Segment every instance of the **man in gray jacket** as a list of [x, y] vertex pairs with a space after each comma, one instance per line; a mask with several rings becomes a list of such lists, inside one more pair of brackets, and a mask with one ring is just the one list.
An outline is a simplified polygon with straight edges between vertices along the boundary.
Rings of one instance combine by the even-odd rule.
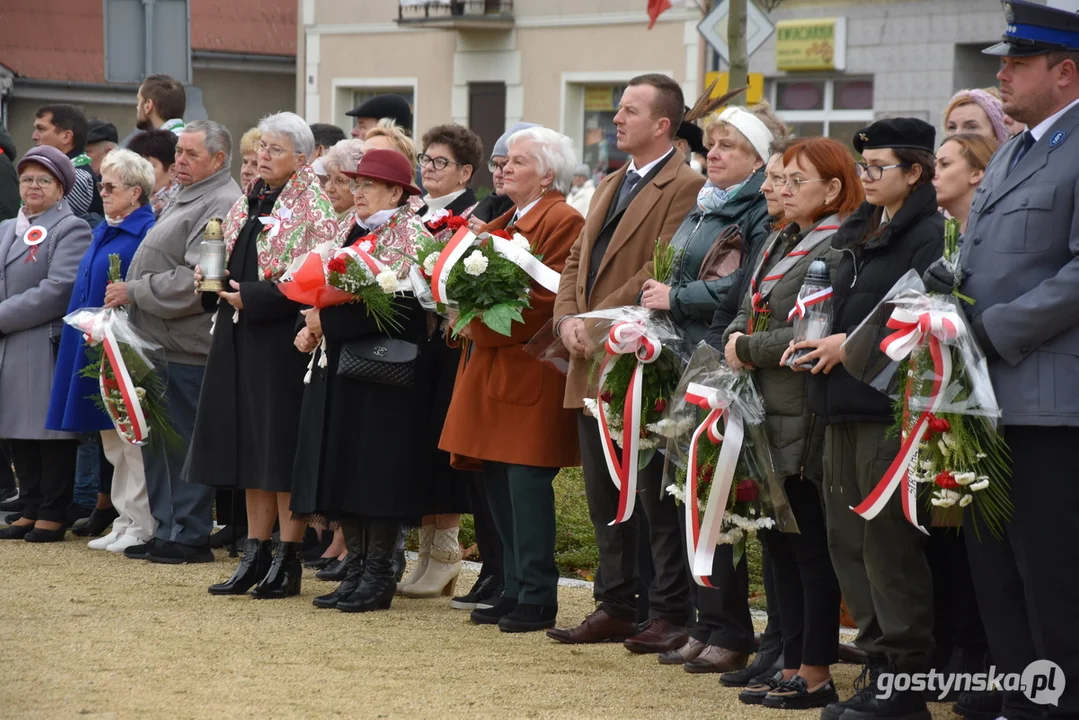
[[200, 298], [194, 291], [194, 268], [198, 261], [203, 231], [211, 217], [224, 218], [242, 192], [230, 175], [231, 137], [226, 127], [211, 121], [196, 121], [186, 125], [177, 141], [175, 166], [178, 183], [183, 187], [175, 202], [159, 219], [137, 250], [127, 274], [127, 282], [110, 284], [106, 294], [107, 307], [130, 305], [133, 325], [165, 349], [168, 362], [167, 412], [183, 441], [179, 447], [164, 448], [147, 446], [144, 450], [147, 488], [152, 514], [159, 526], [152, 542], [125, 550], [127, 557], [171, 564], [214, 561], [209, 545], [214, 487], [181, 480], [181, 471], [193, 429], [200, 389], [210, 345], [211, 315], [203, 310]]
[[[1007, 693], [1003, 709], [990, 714], [1014, 719], [1079, 717], [1079, 557], [1079, 484], [1074, 476], [1079, 463], [1079, 251], [1079, 14], [1016, 0], [1003, 3], [1008, 26], [1002, 42], [984, 52], [1001, 57], [1000, 81], [1005, 113], [1030, 128], [998, 149], [974, 198], [963, 242], [961, 292], [974, 298], [972, 326], [988, 358], [990, 375], [1003, 413], [1001, 424], [1011, 455], [1010, 499], [1015, 506], [1000, 538], [994, 538], [982, 523], [975, 534], [974, 503], [963, 522], [976, 593], [997, 672], [1022, 674], [1025, 691]], [[939, 264], [925, 274], [931, 290], [939, 288]], [[1037, 659], [1043, 666], [1023, 673]]]

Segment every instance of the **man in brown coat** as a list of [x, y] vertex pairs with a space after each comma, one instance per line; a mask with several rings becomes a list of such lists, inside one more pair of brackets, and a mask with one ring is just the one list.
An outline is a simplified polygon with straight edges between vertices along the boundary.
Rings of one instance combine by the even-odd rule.
[[585, 225], [572, 249], [563, 271], [554, 311], [555, 329], [572, 356], [565, 398], [566, 407], [576, 409], [587, 500], [601, 558], [593, 590], [599, 608], [574, 629], [550, 629], [547, 635], [563, 643], [587, 643], [620, 640], [634, 653], [656, 653], [680, 647], [686, 641], [687, 583], [676, 504], [661, 488], [663, 461], [661, 453], [638, 475], [639, 503], [646, 517], [655, 575], [649, 587], [650, 622], [640, 633], [635, 624], [637, 610], [639, 513], [614, 527], [608, 525], [617, 513], [618, 495], [605, 464], [597, 422], [582, 411], [591, 355], [583, 321], [575, 315], [595, 310], [637, 304], [643, 284], [650, 276], [656, 239], [668, 242], [693, 206], [705, 179], [686, 164], [683, 153], [672, 145], [685, 108], [680, 87], [668, 76], [653, 74], [634, 77], [624, 93], [615, 120], [618, 148], [631, 155], [631, 162], [606, 178], [595, 191]]

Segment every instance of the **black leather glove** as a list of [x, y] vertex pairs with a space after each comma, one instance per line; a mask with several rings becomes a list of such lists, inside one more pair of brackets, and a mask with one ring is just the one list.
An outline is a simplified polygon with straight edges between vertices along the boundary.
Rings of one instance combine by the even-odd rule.
[[922, 279], [928, 291], [946, 294], [951, 294], [958, 286], [952, 273], [946, 265], [944, 259], [940, 258], [930, 265], [923, 274]]

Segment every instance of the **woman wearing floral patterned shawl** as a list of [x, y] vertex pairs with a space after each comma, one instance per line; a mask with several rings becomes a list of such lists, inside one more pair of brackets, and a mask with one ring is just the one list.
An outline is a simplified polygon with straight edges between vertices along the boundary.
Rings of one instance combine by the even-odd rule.
[[[259, 178], [246, 196], [239, 199], [226, 218], [224, 228], [227, 251], [228, 290], [203, 296], [206, 311], [217, 309], [212, 341], [185, 473], [190, 481], [222, 487], [243, 488], [246, 493], [248, 537], [240, 565], [229, 581], [209, 587], [212, 594], [233, 595], [251, 591], [255, 598], [279, 598], [299, 594], [302, 568], [299, 553], [305, 524], [293, 521], [288, 507], [306, 360], [292, 345], [299, 305], [283, 296], [276, 285], [286, 267], [320, 243], [332, 242], [337, 235], [336, 213], [307, 162], [315, 147], [310, 127], [297, 115], [287, 112], [266, 117], [258, 124], [263, 136], [257, 145]], [[280, 523], [280, 541], [276, 556], [272, 557], [270, 540], [276, 518]]]
[[[426, 313], [410, 292], [397, 298], [397, 326], [380, 330], [361, 302], [304, 311], [305, 326], [294, 339], [299, 350], [310, 353], [325, 339], [326, 367], [314, 362], [311, 380], [304, 392], [300, 434], [294, 470], [292, 508], [298, 517], [323, 519], [343, 529], [348, 552], [345, 579], [334, 593], [314, 599], [315, 605], [356, 612], [388, 608], [396, 588], [392, 559], [401, 525], [414, 523], [423, 512], [425, 490], [418, 479], [430, 476], [432, 455], [422, 445], [429, 417], [427, 356], [423, 349], [428, 331]], [[405, 279], [418, 239], [431, 237], [408, 203], [408, 197], [420, 191], [412, 185], [412, 168], [403, 155], [393, 150], [368, 149], [355, 172], [351, 173], [357, 221], [345, 244], [362, 246]], [[379, 347], [419, 349], [414, 384], [404, 387], [337, 375], [343, 347], [371, 346], [372, 342]]]

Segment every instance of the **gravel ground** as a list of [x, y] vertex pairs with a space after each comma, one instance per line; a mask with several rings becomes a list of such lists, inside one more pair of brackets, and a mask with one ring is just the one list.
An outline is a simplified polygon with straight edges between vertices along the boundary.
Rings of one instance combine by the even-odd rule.
[[[0, 585], [0, 637], [6, 638], [0, 661], [0, 716], [15, 718], [445, 718], [605, 717], [662, 718], [690, 715], [713, 718], [818, 718], [818, 712], [787, 713], [740, 705], [736, 691], [721, 687], [715, 675], [687, 675], [680, 667], [658, 666], [655, 656], [635, 656], [617, 645], [563, 647], [540, 634], [507, 635], [490, 626], [471, 626], [466, 612], [450, 609], [444, 600], [395, 599], [391, 611], [353, 615], [313, 608], [310, 599], [334, 587], [305, 574], [302, 597], [278, 601], [211, 597], [205, 587], [228, 577], [234, 565], [221, 550], [214, 564], [171, 566], [128, 560], [70, 540], [61, 544], [33, 545], [18, 541], [0, 541], [0, 563], [8, 580]], [[561, 587], [559, 625], [574, 625], [593, 607], [588, 587]], [[849, 694], [858, 668], [838, 665], [835, 672], [841, 695]], [[945, 705], [934, 705], [934, 718], [952, 717]], [[470, 571], [462, 575], [459, 590], [475, 579]]]

